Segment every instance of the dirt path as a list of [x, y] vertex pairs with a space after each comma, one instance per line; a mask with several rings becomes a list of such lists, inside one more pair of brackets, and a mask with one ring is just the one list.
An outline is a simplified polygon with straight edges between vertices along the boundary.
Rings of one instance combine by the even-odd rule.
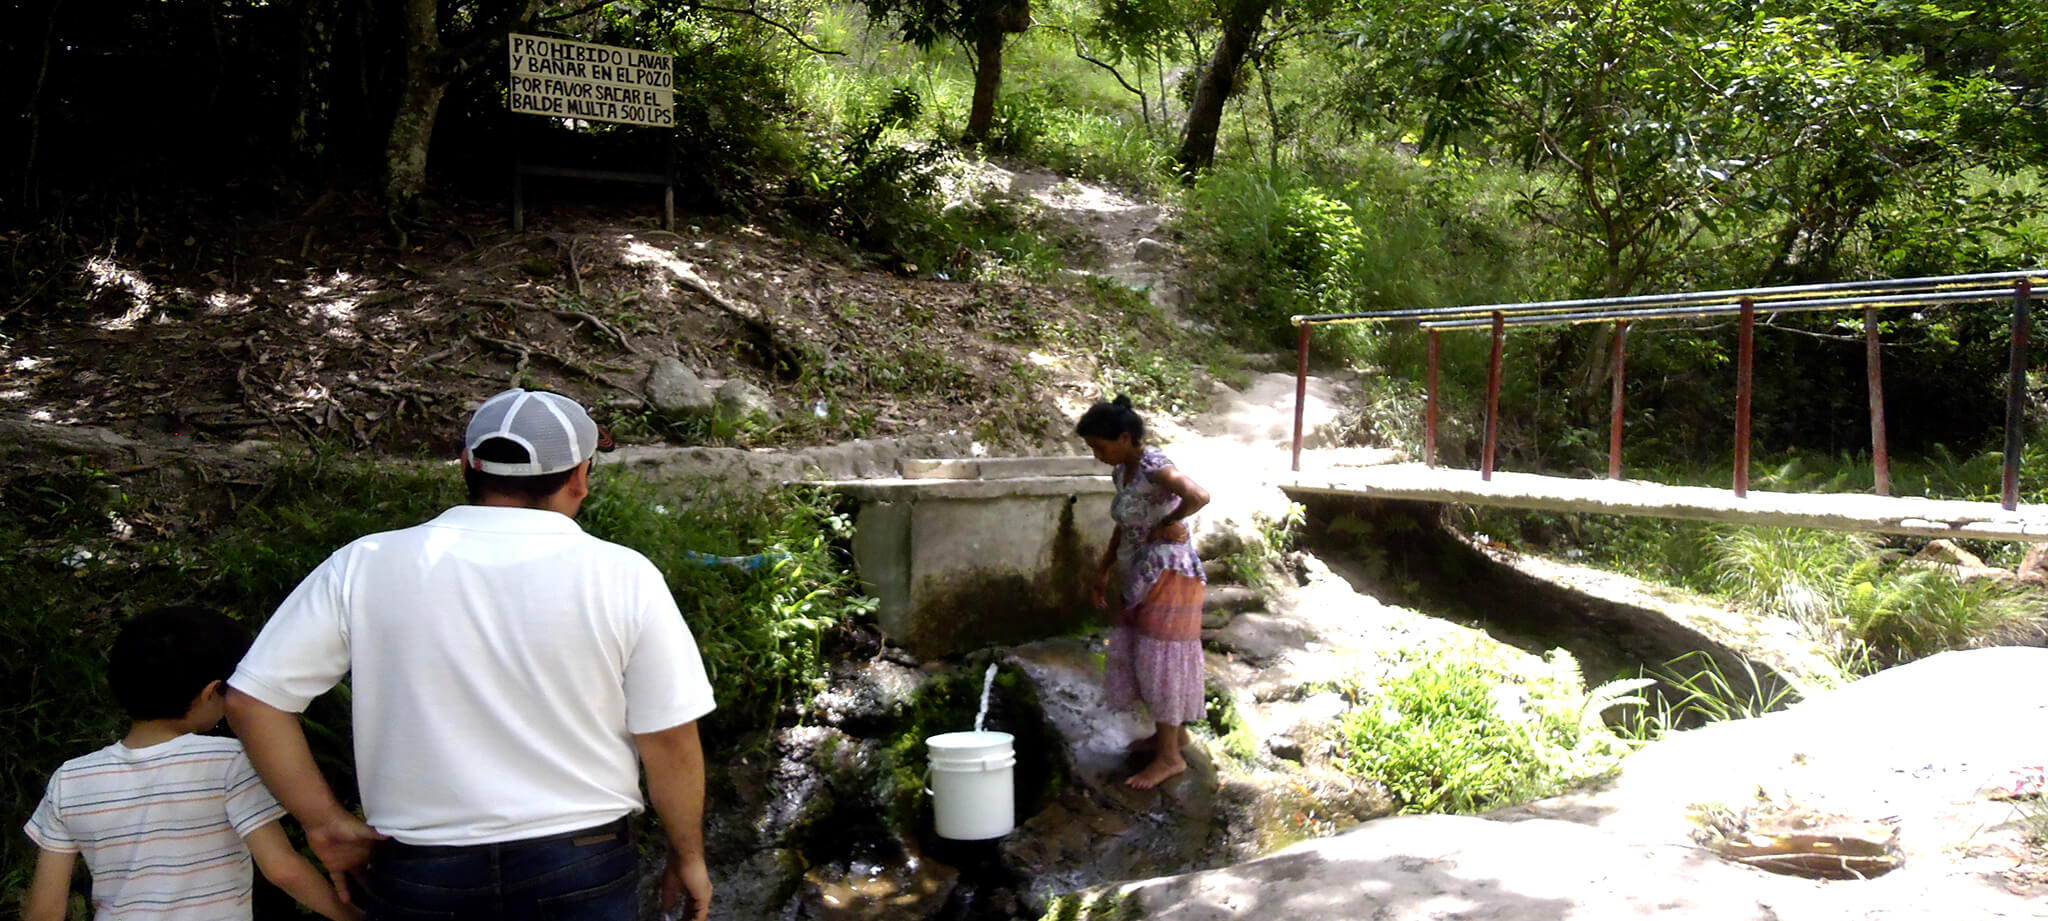
[[1147, 292], [1151, 303], [1172, 321], [1188, 325], [1181, 311], [1181, 268], [1169, 225], [1174, 213], [1170, 203], [1140, 200], [1123, 191], [1069, 177], [1038, 167], [985, 162], [969, 166], [964, 183], [977, 194], [996, 194], [1031, 203], [1047, 220], [1065, 227], [1089, 244], [1069, 253], [1068, 269], [1078, 274], [1101, 277], [1130, 288]]

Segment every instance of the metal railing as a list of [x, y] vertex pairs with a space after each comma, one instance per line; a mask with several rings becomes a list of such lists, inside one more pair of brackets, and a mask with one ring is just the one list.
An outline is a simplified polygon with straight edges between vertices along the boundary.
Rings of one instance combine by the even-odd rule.
[[2048, 292], [2048, 268], [2023, 271], [1536, 302], [1294, 316], [1299, 334], [1292, 470], [1300, 471], [1309, 348], [1314, 325], [1415, 321], [1427, 334], [1424, 463], [1435, 467], [1439, 410], [1438, 377], [1441, 331], [1489, 329], [1491, 338], [1480, 475], [1491, 480], [1498, 446], [1498, 407], [1506, 329], [1514, 327], [1614, 322], [1608, 479], [1621, 479], [1626, 346], [1632, 322], [1726, 316], [1739, 318], [1733, 492], [1739, 497], [1747, 494], [1749, 479], [1755, 316], [1759, 314], [1859, 310], [1863, 312], [1876, 494], [1890, 495], [1889, 467], [1884, 420], [1878, 309], [2013, 301], [2001, 504], [2008, 510], [2016, 509], [2023, 424], [2030, 305], [2037, 284]]

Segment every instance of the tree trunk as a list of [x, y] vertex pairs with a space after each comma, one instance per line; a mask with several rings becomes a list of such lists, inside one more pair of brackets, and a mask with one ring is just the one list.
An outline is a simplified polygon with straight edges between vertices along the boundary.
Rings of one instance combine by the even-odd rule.
[[1218, 43], [1191, 101], [1181, 147], [1177, 157], [1184, 180], [1191, 181], [1196, 173], [1212, 164], [1221, 120], [1226, 104], [1236, 89], [1238, 72], [1274, 0], [1234, 0], [1225, 19]]
[[385, 202], [390, 213], [397, 214], [407, 210], [423, 188], [428, 151], [438, 109], [449, 79], [440, 62], [443, 50], [437, 19], [438, 0], [407, 0], [404, 13], [405, 59], [405, 80], [387, 139], [385, 155], [386, 169]]
[[529, 18], [538, 0], [509, 0], [496, 20], [471, 30], [457, 46], [445, 43], [438, 24], [438, 0], [406, 0], [404, 13], [405, 59], [405, 81], [393, 117], [385, 151], [386, 179], [385, 191], [386, 207], [393, 216], [406, 211], [423, 189], [428, 155], [437, 114], [445, 92], [461, 69], [487, 59], [500, 48], [507, 34]]
[[1003, 30], [984, 23], [976, 40], [976, 58], [975, 81], [970, 112], [964, 138], [967, 143], [978, 146], [986, 143], [992, 123], [994, 102], [1001, 82], [1002, 53], [1006, 38]]
[[394, 215], [407, 211], [423, 189], [429, 148], [439, 108], [447, 87], [445, 79], [422, 78], [409, 72], [388, 137], [385, 157], [387, 170], [385, 197], [387, 207]]

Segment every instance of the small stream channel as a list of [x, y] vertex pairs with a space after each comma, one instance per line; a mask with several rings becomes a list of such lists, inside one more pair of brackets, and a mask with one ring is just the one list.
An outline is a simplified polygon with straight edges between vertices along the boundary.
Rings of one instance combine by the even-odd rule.
[[[1657, 610], [1588, 595], [1536, 577], [1502, 561], [1459, 535], [1445, 522], [1445, 506], [1429, 503], [1304, 494], [1295, 497], [1307, 510], [1305, 545], [1356, 589], [1386, 601], [1484, 631], [1497, 640], [1535, 654], [1562, 647], [1577, 659], [1587, 686], [1664, 669], [1671, 661], [1692, 653], [1710, 658], [1738, 696], [1797, 699], [1780, 693], [1793, 685], [1775, 670]], [[1659, 686], [1649, 690], [1671, 699], [1677, 695]]]

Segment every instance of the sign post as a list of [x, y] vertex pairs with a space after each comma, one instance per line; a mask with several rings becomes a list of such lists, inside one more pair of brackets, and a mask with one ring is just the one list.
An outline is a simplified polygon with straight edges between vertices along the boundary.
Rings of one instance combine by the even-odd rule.
[[[507, 105], [511, 112], [575, 120], [600, 121], [660, 128], [673, 127], [673, 59], [671, 55], [550, 37], [514, 33], [508, 37]], [[527, 163], [514, 145], [512, 229], [524, 230], [524, 176], [532, 175], [656, 184], [664, 187], [664, 229], [674, 228], [673, 147], [664, 140], [664, 170], [658, 173], [559, 167]]]

